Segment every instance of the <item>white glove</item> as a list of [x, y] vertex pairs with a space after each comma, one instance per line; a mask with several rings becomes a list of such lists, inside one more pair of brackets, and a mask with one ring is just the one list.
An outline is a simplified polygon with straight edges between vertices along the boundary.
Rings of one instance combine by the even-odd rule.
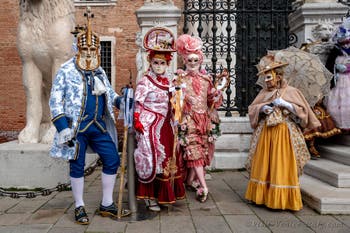
[[337, 69], [340, 73], [344, 73], [347, 69], [347, 66], [343, 64], [337, 64], [335, 65], [336, 71]]
[[272, 103], [275, 105], [273, 106], [283, 107], [289, 110], [289, 111], [294, 113], [294, 109], [293, 105], [289, 102], [288, 102], [281, 98], [276, 98]]
[[222, 95], [222, 92], [220, 90], [216, 90], [214, 94], [214, 98], [213, 99], [214, 102], [218, 102], [220, 99]]
[[67, 128], [63, 129], [60, 133], [59, 131], [58, 137], [58, 139], [57, 143], [59, 144], [63, 144], [69, 141], [73, 138], [73, 134], [71, 129], [70, 128]]
[[272, 107], [268, 105], [264, 105], [260, 110], [260, 112], [262, 112], [266, 114], [267, 115], [271, 114], [273, 112], [273, 108]]

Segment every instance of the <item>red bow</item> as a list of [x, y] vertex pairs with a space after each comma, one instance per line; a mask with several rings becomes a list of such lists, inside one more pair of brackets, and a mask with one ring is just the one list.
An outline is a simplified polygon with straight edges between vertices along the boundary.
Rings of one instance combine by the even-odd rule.
[[169, 85], [169, 81], [168, 78], [159, 76], [157, 76], [157, 81], [163, 84], [164, 85]]

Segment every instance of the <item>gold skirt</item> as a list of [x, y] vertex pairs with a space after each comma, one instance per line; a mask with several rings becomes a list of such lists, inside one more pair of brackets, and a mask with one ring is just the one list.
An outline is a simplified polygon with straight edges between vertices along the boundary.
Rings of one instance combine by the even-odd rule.
[[296, 160], [294, 154], [291, 142], [289, 130], [286, 123], [284, 122], [272, 127], [267, 127], [265, 124], [262, 130], [259, 141], [257, 145], [255, 153], [252, 160], [250, 178], [245, 196], [245, 198], [258, 204], [263, 204], [270, 208], [277, 209], [283, 209], [298, 210], [302, 209], [302, 201], [298, 176]]

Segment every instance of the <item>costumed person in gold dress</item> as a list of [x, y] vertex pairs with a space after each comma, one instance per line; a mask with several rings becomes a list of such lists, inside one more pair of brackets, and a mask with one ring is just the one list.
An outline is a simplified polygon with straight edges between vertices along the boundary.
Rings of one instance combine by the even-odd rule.
[[169, 29], [161, 27], [156, 27], [147, 32], [144, 38], [144, 46], [148, 53], [149, 69], [137, 84], [134, 99], [135, 103], [134, 124], [136, 132], [137, 147], [134, 153], [135, 167], [138, 177], [136, 198], [145, 200], [147, 209], [157, 212], [161, 210], [159, 204], [165, 205], [172, 204], [177, 200], [185, 198], [185, 191], [180, 169], [176, 166], [180, 159], [176, 159], [174, 164], [173, 151], [174, 131], [172, 128], [172, 109], [170, 103], [170, 97], [169, 86], [174, 74], [168, 71], [168, 68], [172, 58], [172, 54], [175, 50], [175, 43], [173, 34]]
[[[196, 193], [197, 200], [204, 203], [208, 197], [208, 187], [205, 180], [205, 167], [210, 165], [214, 154], [215, 139], [219, 136], [219, 118], [216, 109], [222, 104], [222, 91], [215, 88], [212, 81], [212, 77], [203, 70], [201, 70], [201, 65], [203, 61], [202, 42], [200, 38], [194, 37], [184, 34], [179, 37], [176, 41], [176, 46], [178, 54], [182, 57], [183, 61], [186, 66], [185, 70], [178, 69], [179, 76], [175, 82], [182, 83], [184, 96], [182, 113], [183, 117], [179, 127], [180, 147], [180, 153], [185, 161], [187, 170], [186, 187], [192, 187]], [[195, 180], [199, 183], [194, 184]]]
[[264, 63], [260, 62], [258, 66], [259, 71], [258, 75], [265, 79], [265, 85], [251, 104], [248, 109], [251, 126], [254, 130], [251, 141], [251, 145], [246, 166], [250, 174], [248, 186], [246, 191], [245, 198], [257, 204], [263, 204], [268, 207], [274, 209], [288, 209], [296, 211], [302, 209], [302, 201], [299, 180], [298, 176], [302, 173], [303, 167], [310, 157], [300, 126], [312, 129], [321, 125], [320, 124], [301, 92], [297, 89], [287, 84], [286, 80], [283, 79], [283, 67], [289, 64], [275, 62], [273, 56], [268, 57]]

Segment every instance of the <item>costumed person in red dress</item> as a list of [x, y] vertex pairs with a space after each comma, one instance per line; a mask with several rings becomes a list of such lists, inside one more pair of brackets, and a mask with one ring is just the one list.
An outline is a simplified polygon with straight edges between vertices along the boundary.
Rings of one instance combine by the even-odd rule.
[[222, 92], [216, 89], [213, 84], [211, 75], [207, 75], [205, 71], [201, 70], [201, 65], [203, 61], [202, 42], [200, 38], [194, 37], [184, 34], [179, 37], [176, 42], [177, 53], [182, 57], [183, 61], [186, 66], [185, 70], [178, 69], [178, 76], [176, 82], [179, 86], [180, 82], [183, 87], [184, 102], [182, 112], [182, 120], [179, 127], [179, 133], [180, 153], [185, 161], [187, 169], [186, 187], [190, 187], [196, 190], [196, 197], [201, 202], [205, 202], [208, 197], [208, 187], [205, 180], [205, 167], [210, 165], [214, 154], [215, 140], [219, 133], [219, 118], [216, 109], [222, 104]]
[[[138, 177], [136, 199], [144, 199], [148, 209], [155, 211], [161, 211], [159, 204], [165, 205], [175, 203], [176, 200], [185, 198], [185, 191], [179, 167], [173, 164], [173, 150], [174, 132], [172, 126], [172, 109], [170, 103], [169, 85], [173, 78], [173, 74], [167, 70], [172, 59], [172, 54], [175, 50], [175, 42], [173, 34], [169, 29], [161, 27], [156, 27], [147, 32], [144, 38], [144, 46], [148, 53], [148, 59], [150, 66], [147, 72], [139, 81], [136, 87], [134, 99], [135, 103], [134, 124], [136, 132], [137, 147], [134, 154], [135, 167]], [[177, 158], [175, 162], [180, 162]]]

